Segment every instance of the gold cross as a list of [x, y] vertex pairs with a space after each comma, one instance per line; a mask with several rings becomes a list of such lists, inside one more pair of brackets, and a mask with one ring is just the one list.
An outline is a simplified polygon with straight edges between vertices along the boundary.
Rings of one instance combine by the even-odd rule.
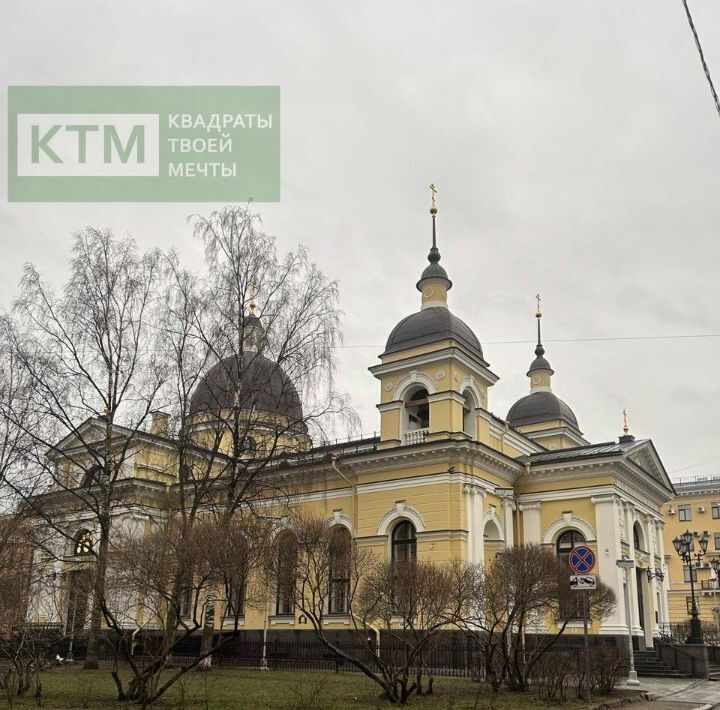
[[539, 317], [542, 315], [540, 304], [541, 302], [541, 298], [539, 293], [536, 294], [537, 307], [536, 316]]
[[429, 190], [430, 188], [431, 192], [432, 207], [435, 207], [435, 196], [437, 192], [437, 190], [433, 182], [429, 185]]

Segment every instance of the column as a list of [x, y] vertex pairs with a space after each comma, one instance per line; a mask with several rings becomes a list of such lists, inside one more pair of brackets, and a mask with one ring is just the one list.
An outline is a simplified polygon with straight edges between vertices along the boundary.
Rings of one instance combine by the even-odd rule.
[[503, 513], [503, 520], [505, 531], [505, 548], [511, 548], [514, 544], [514, 536], [513, 513], [516, 508], [513, 498], [509, 496], [504, 496], [502, 499]]
[[474, 561], [474, 507], [473, 502], [474, 494], [472, 485], [466, 483], [463, 488], [465, 499], [465, 509], [467, 533], [467, 561], [471, 563]]
[[[628, 572], [629, 582], [629, 591], [632, 623], [632, 631], [633, 635], [641, 635], [642, 631], [639, 622], [638, 595], [636, 571], [635, 568]], [[637, 564], [635, 557], [634, 536], [633, 530], [635, 519], [635, 510], [633, 505], [628, 502], [624, 502], [626, 527], [626, 534], [628, 542], [629, 554], [629, 558], [633, 560]]]
[[654, 575], [657, 566], [655, 561], [655, 557], [657, 548], [657, 533], [654, 519], [649, 515], [645, 515], [645, 524], [646, 534], [648, 541], [648, 545], [649, 561], [648, 566], [652, 573], [653, 577], [648, 584], [649, 597], [647, 607], [652, 614], [652, 618], [646, 625], [646, 644], [652, 645], [652, 638], [659, 636], [658, 621], [661, 613], [658, 607], [658, 603], [657, 598], [659, 589], [658, 584], [659, 580]]
[[475, 537], [473, 545], [474, 555], [474, 561], [481, 564], [485, 562], [484, 548], [483, 511], [483, 499], [486, 492], [479, 486], [473, 486], [474, 491], [474, 518], [475, 522], [474, 529]]
[[658, 554], [661, 560], [661, 568], [665, 576], [663, 580], [660, 584], [661, 600], [661, 608], [660, 619], [662, 624], [669, 623], [668, 590], [670, 585], [669, 572], [665, 559], [664, 538], [664, 522], [656, 518], [655, 523]]
[[627, 626], [625, 620], [623, 580], [624, 582], [624, 571], [617, 566], [617, 560], [621, 558], [621, 550], [620, 531], [617, 498], [612, 494], [591, 497], [591, 501], [594, 505], [597, 553], [597, 565], [596, 572], [600, 580], [614, 590], [617, 601], [616, 607], [611, 614], [602, 621], [599, 633], [611, 635], [627, 634]]
[[523, 518], [523, 544], [542, 544], [541, 517], [541, 501], [531, 502], [519, 504], [519, 509], [522, 513]]

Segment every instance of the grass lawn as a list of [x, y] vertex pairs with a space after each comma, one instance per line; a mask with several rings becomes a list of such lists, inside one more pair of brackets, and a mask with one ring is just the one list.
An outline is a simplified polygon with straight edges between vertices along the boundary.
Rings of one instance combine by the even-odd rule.
[[[379, 687], [359, 674], [309, 671], [276, 671], [215, 669], [207, 673], [195, 672], [187, 674], [184, 681], [176, 684], [155, 707], [176, 710], [195, 710], [208, 708], [220, 710], [275, 708], [306, 710], [328, 710], [338, 708], [385, 708], [394, 707], [379, 697]], [[43, 696], [42, 707], [54, 709], [101, 709], [114, 708], [121, 710], [138, 707], [115, 701], [115, 686], [107, 670], [83, 671], [78, 668], [54, 668], [42, 674]], [[560, 705], [538, 700], [536, 693], [520, 694], [503, 692], [494, 698], [488, 688], [463, 678], [436, 678], [434, 696], [412, 697], [409, 707], [433, 709], [454, 709], [478, 708], [498, 710], [556, 707], [578, 710], [589, 706], [578, 700]], [[14, 708], [37, 707], [33, 696], [14, 700]], [[0, 707], [7, 706], [5, 695], [0, 690]], [[593, 698], [592, 706], [609, 698]]]

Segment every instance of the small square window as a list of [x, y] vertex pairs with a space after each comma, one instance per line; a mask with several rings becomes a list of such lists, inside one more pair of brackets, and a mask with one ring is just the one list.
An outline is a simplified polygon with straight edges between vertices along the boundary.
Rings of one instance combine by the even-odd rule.
[[692, 515], [691, 508], [688, 504], [687, 506], [678, 506], [678, 517], [679, 521], [687, 522], [692, 520]]
[[[684, 578], [684, 582], [689, 583], [691, 580], [691, 569], [689, 565], [683, 565]], [[692, 582], [697, 582], [697, 571], [694, 566], [692, 569]]]
[[716, 550], [720, 550], [720, 533], [716, 532], [715, 534], [714, 532], [714, 546]]

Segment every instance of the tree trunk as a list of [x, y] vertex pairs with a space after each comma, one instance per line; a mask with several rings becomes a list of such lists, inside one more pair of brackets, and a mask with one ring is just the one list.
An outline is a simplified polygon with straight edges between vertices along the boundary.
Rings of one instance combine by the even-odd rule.
[[97, 670], [99, 666], [98, 656], [102, 619], [102, 603], [105, 593], [105, 581], [109, 543], [109, 514], [104, 510], [100, 520], [100, 538], [98, 549], [96, 568], [93, 590], [93, 600], [88, 640], [85, 660], [83, 670]]

